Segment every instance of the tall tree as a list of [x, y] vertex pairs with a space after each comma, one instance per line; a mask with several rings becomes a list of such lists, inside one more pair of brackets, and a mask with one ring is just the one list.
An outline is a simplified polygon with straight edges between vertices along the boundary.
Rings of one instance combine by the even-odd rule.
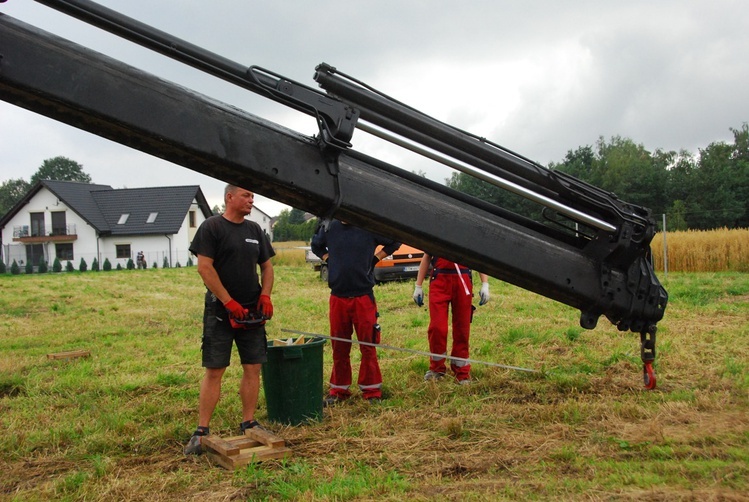
[[62, 156], [58, 156], [44, 161], [42, 165], [32, 177], [30, 181], [32, 186], [41, 180], [75, 181], [85, 183], [91, 183], [92, 179], [88, 174], [83, 171], [83, 166], [77, 162]]
[[0, 216], [1, 216], [8, 212], [28, 191], [31, 185], [24, 180], [19, 178], [20, 179], [12, 179], [4, 181], [0, 187]]

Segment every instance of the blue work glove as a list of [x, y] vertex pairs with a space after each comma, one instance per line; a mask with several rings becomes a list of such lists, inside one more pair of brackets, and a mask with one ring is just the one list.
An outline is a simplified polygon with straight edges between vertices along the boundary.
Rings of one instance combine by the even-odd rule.
[[489, 302], [490, 298], [489, 287], [489, 283], [487, 282], [483, 282], [479, 293], [480, 300], [479, 305], [482, 306]]
[[420, 307], [423, 306], [424, 295], [423, 291], [422, 286], [416, 285], [415, 288], [413, 295], [413, 299], [416, 304]]

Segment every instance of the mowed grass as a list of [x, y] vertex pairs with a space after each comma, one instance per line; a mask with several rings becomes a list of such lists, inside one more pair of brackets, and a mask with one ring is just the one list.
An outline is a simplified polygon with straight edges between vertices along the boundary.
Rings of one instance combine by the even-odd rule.
[[[473, 364], [474, 386], [460, 387], [449, 378], [436, 383], [422, 382], [428, 360], [417, 354], [380, 350], [386, 400], [371, 406], [354, 396], [350, 403], [325, 410], [322, 422], [294, 427], [268, 422], [263, 394], [257, 418], [289, 443], [295, 455], [286, 461], [271, 461], [230, 472], [212, 464], [207, 457], [184, 457], [182, 449], [197, 421], [203, 286], [194, 268], [74, 273], [0, 277], [0, 426], [5, 432], [0, 447], [0, 499], [5, 500], [559, 500], [624, 500], [644, 497], [659, 500], [746, 500], [749, 482], [749, 273], [670, 273], [665, 281], [671, 300], [658, 332], [657, 390], [643, 390], [638, 334], [619, 332], [603, 318], [593, 332], [579, 328], [577, 311], [492, 278], [492, 301], [476, 311], [472, 328], [472, 358], [540, 371], [529, 373]], [[268, 326], [269, 338], [288, 338], [285, 329], [327, 334], [328, 289], [304, 263], [276, 265], [275, 316]], [[376, 289], [384, 344], [425, 351], [428, 311], [412, 304], [413, 281], [380, 285]], [[224, 391], [211, 426], [214, 434], [233, 435], [240, 419], [237, 360], [225, 375]], [[76, 349], [91, 350], [90, 358], [51, 361], [46, 355]], [[324, 378], [327, 382], [331, 365], [330, 346], [324, 348]], [[353, 349], [354, 368], [358, 366], [358, 351]]]

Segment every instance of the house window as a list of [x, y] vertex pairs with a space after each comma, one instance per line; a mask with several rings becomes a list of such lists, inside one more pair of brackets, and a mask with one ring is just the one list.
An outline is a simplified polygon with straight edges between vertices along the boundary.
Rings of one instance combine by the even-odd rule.
[[38, 266], [45, 261], [44, 252], [44, 248], [42, 244], [32, 244], [25, 246], [26, 250], [26, 260], [34, 266]]
[[196, 226], [196, 211], [191, 210], [190, 212], [189, 210], [189, 227], [191, 228], [195, 228]]
[[121, 259], [126, 259], [131, 258], [131, 248], [130, 244], [116, 244], [116, 258]]
[[31, 236], [34, 237], [45, 236], [44, 219], [44, 213], [30, 213], [31, 229]]
[[55, 250], [56, 256], [59, 261], [74, 261], [73, 243], [59, 243], [55, 245]]
[[66, 211], [55, 211], [51, 212], [52, 230], [52, 235], [68, 235], [67, 227], [66, 222]]
[[153, 212], [151, 213], [150, 213], [146, 222], [147, 224], [154, 223], [158, 215], [158, 212]]
[[120, 225], [124, 225], [127, 221], [129, 217], [129, 213], [124, 213], [126, 214], [122, 214], [119, 219], [117, 224]]

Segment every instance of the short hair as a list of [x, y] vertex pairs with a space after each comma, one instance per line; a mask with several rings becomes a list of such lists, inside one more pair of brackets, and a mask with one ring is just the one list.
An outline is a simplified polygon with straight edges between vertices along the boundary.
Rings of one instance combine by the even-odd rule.
[[224, 195], [224, 201], [226, 200], [226, 196], [230, 193], [232, 193], [237, 190], [238, 187], [234, 185], [230, 184], [228, 184], [225, 186]]

